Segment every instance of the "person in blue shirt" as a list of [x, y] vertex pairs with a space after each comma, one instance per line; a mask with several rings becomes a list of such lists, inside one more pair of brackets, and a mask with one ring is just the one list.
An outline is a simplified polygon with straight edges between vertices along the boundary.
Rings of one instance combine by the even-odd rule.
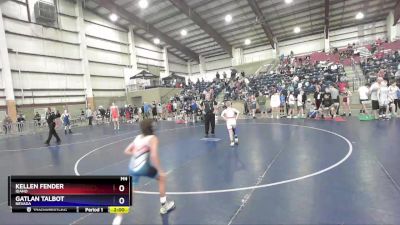
[[61, 115], [61, 119], [63, 123], [65, 132], [65, 136], [67, 133], [67, 128], [70, 134], [72, 133], [71, 128], [71, 117], [68, 111], [69, 110], [65, 110], [63, 114]]
[[148, 103], [144, 103], [144, 118], [149, 118], [150, 112], [151, 112], [151, 108], [149, 104]]
[[280, 115], [281, 117], [286, 115], [285, 112], [286, 101], [286, 97], [284, 93], [282, 91], [280, 94]]
[[195, 100], [192, 100], [191, 107], [191, 109], [193, 117], [193, 122], [196, 122], [197, 121], [196, 117], [197, 119], [198, 107], [198, 106]]

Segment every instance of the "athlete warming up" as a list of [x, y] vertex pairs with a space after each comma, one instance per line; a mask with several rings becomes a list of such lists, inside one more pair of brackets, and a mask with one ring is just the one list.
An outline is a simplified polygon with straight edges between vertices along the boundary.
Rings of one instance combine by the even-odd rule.
[[231, 106], [231, 102], [227, 101], [226, 104], [227, 108], [221, 113], [221, 117], [226, 121], [227, 128], [229, 133], [230, 141], [231, 141], [230, 146], [234, 146], [236, 142], [237, 145], [238, 143], [238, 137], [236, 131], [236, 122], [238, 118], [239, 114], [239, 111]]
[[[160, 161], [158, 153], [158, 147], [159, 143], [158, 138], [154, 135], [153, 126], [153, 120], [149, 119], [144, 119], [140, 124], [142, 134], [137, 136], [134, 140], [125, 150], [125, 154], [132, 156], [129, 166], [129, 172], [132, 177], [133, 188], [138, 185], [139, 179], [141, 177], [148, 177], [152, 178], [157, 179], [159, 184], [160, 200], [161, 205], [160, 212], [161, 214], [165, 214], [169, 212], [175, 208], [175, 201], [167, 201], [166, 196], [166, 176], [160, 166]], [[120, 214], [115, 217], [113, 221], [113, 225], [121, 224], [123, 218], [124, 217]]]
[[110, 111], [113, 123], [114, 129], [115, 130], [119, 129], [119, 111], [118, 106], [115, 105], [115, 103], [112, 103], [112, 106], [110, 107]]

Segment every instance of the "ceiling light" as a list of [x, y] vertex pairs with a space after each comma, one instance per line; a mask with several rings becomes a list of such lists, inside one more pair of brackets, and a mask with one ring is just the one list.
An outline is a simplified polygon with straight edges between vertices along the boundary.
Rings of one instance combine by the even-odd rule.
[[360, 20], [364, 18], [364, 14], [361, 12], [359, 12], [357, 13], [355, 18], [358, 20]]
[[148, 1], [146, 0], [140, 0], [138, 4], [140, 8], [144, 9], [148, 7]]
[[229, 14], [225, 16], [225, 21], [228, 23], [232, 21], [232, 16]]
[[244, 45], [250, 45], [251, 44], [251, 40], [250, 39], [246, 39], [244, 43], [246, 44]]
[[114, 22], [118, 20], [118, 16], [115, 14], [111, 14], [109, 17], [110, 20]]
[[187, 32], [184, 28], [182, 31], [181, 29], [181, 34], [182, 36], [186, 36], [187, 34]]
[[157, 45], [160, 44], [160, 39], [156, 38], [154, 38], [153, 41], [153, 43]]
[[294, 33], [300, 33], [301, 30], [300, 27], [295, 27], [294, 29]]
[[288, 4], [292, 3], [294, 1], [292, 0], [285, 0], [285, 3]]

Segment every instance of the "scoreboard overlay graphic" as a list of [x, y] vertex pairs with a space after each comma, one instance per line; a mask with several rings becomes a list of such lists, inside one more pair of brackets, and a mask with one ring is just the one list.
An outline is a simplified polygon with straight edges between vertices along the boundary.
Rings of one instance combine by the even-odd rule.
[[129, 212], [129, 208], [132, 204], [131, 181], [131, 176], [8, 176], [8, 204], [11, 208], [12, 212], [21, 213], [125, 213]]

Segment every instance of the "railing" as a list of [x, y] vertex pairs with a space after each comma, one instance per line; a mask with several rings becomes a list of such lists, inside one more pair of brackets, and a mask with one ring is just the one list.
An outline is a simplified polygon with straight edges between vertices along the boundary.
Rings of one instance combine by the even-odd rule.
[[175, 90], [176, 86], [172, 85], [151, 85], [147, 86], [133, 85], [127, 85], [126, 87], [129, 93], [130, 92], [134, 92], [144, 90], [158, 88], [174, 88]]
[[[0, 136], [18, 134], [25, 134], [43, 132], [48, 131], [48, 126], [46, 120], [42, 120], [38, 121], [36, 120], [34, 121], [17, 122], [9, 124], [5, 124], [1, 123], [1, 125]], [[76, 118], [78, 119], [73, 119], [70, 121], [72, 127], [82, 126], [88, 124], [88, 120], [85, 118]], [[62, 128], [64, 126], [60, 122], [56, 129]], [[100, 124], [100, 122], [98, 122], [94, 117], [93, 122], [96, 124]]]
[[143, 90], [145, 90], [145, 86], [133, 84], [134, 85], [127, 85], [126, 87], [128, 92], [133, 92]]

